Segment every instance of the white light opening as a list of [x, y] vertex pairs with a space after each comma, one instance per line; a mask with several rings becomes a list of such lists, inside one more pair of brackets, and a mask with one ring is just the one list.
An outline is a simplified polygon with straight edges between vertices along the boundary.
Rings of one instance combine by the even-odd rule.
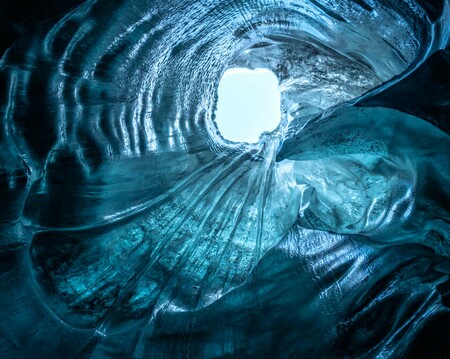
[[234, 68], [226, 70], [219, 84], [218, 93], [218, 101], [216, 113], [216, 124], [222, 136], [226, 139], [236, 142], [240, 142], [257, 143], [262, 132], [270, 132], [276, 129], [280, 122], [280, 93], [278, 89], [278, 79], [272, 71], [265, 69], [260, 69], [252, 70], [244, 68]]

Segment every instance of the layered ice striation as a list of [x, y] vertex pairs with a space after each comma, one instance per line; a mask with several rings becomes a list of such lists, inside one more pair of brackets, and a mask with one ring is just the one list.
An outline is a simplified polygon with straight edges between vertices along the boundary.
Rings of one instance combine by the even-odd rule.
[[[0, 131], [0, 276], [0, 344], [4, 358], [211, 358], [215, 357], [320, 358], [444, 358], [450, 356], [450, 245], [449, 241], [450, 165], [450, 4], [445, 0], [307, 0], [65, 1], [30, 4], [20, 0], [2, 7]], [[235, 68], [268, 69], [278, 77], [281, 105], [281, 123], [275, 130], [263, 133], [256, 143], [229, 141], [215, 123], [219, 82], [225, 71]]]

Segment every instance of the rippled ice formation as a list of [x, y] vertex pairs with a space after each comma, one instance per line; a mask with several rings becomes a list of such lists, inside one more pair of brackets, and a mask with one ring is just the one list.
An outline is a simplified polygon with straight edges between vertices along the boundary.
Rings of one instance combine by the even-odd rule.
[[[450, 246], [449, 242], [450, 78], [450, 4], [445, 0], [274, 0], [94, 1], [26, 2], [18, 0], [2, 7], [0, 134], [1, 183], [0, 240], [0, 348], [4, 358], [211, 358], [215, 357], [294, 358], [450, 358]], [[274, 72], [279, 79], [283, 117], [277, 130], [262, 135], [256, 144], [230, 142], [221, 137], [214, 122], [218, 83], [223, 73], [231, 67], [265, 68]]]

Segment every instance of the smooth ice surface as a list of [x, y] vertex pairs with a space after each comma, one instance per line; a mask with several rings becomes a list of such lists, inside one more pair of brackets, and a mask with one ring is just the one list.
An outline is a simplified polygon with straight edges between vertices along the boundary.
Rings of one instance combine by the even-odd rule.
[[280, 122], [281, 115], [280, 110], [280, 93], [278, 89], [278, 80], [274, 73], [266, 69], [258, 69], [252, 70], [244, 68], [233, 68], [225, 71], [220, 81], [218, 89], [218, 99], [215, 122], [222, 136], [230, 141], [256, 143], [263, 132], [270, 132], [276, 129]]
[[[160, 0], [16, 1], [2, 5], [0, 27], [0, 262], [0, 357], [5, 358], [134, 358], [384, 358], [450, 358], [450, 183], [450, 101], [450, 3], [443, 0], [264, 0], [252, 1]], [[281, 121], [279, 129], [263, 134], [257, 142], [230, 141], [218, 126], [215, 114], [222, 74], [229, 68], [270, 70], [276, 77], [280, 94]]]

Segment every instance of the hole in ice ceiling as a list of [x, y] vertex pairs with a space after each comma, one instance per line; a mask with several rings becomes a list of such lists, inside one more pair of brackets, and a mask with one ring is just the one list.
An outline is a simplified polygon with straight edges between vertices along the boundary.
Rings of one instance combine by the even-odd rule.
[[278, 80], [276, 76], [272, 71], [265, 69], [260, 69], [252, 70], [245, 68], [234, 68], [226, 70], [219, 84], [218, 95], [218, 101], [216, 113], [216, 124], [222, 136], [229, 141], [254, 143], [258, 142], [260, 135], [265, 132], [270, 132], [276, 129], [280, 122], [280, 92], [278, 89]]

